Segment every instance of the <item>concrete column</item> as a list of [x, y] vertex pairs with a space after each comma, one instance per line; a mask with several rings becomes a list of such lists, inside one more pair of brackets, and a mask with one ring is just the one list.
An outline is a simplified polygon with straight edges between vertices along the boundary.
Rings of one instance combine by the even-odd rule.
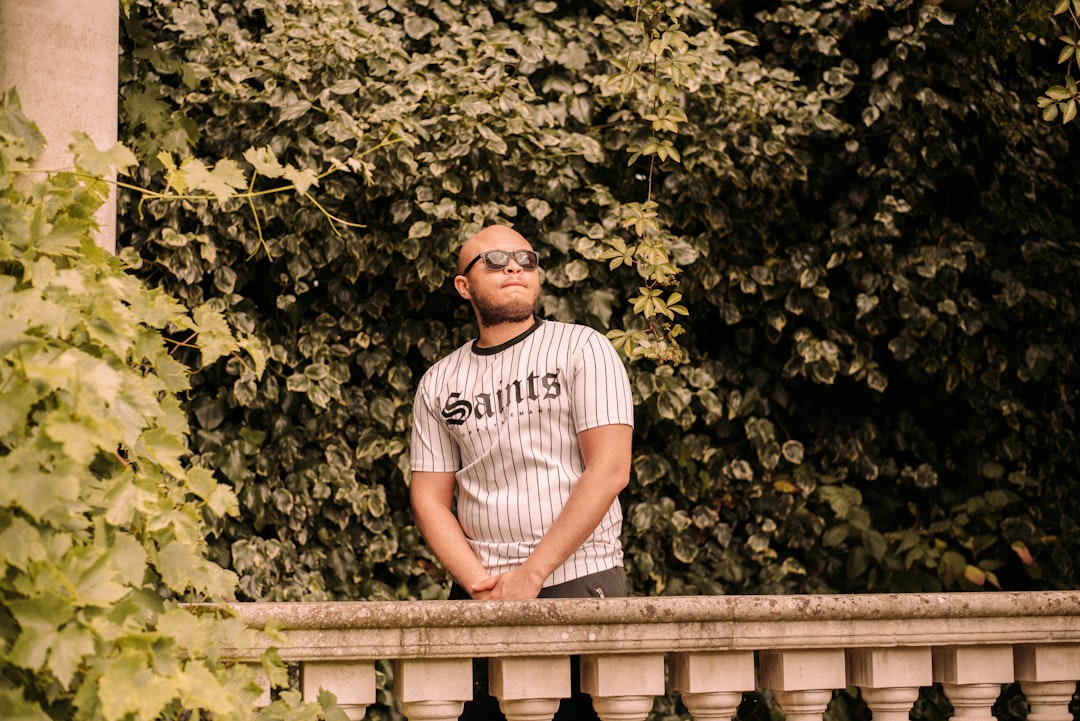
[[508, 721], [550, 721], [558, 710], [561, 699], [571, 696], [570, 657], [509, 657], [490, 659], [489, 664], [489, 693], [499, 699], [500, 707]]
[[592, 696], [594, 708], [602, 721], [645, 721], [651, 710], [656, 696], [665, 693], [665, 666], [663, 654], [628, 654], [624, 655], [582, 656], [581, 689]]
[[959, 721], [993, 721], [992, 707], [1000, 695], [1003, 685], [1014, 681], [1013, 648], [1007, 645], [983, 645], [979, 646], [956, 646], [934, 647], [933, 653], [934, 680], [941, 683], [946, 697], [955, 709], [953, 719]]
[[[0, 91], [17, 88], [24, 113], [44, 134], [48, 144], [36, 167], [46, 170], [72, 169], [73, 165], [68, 148], [74, 131], [84, 131], [101, 150], [111, 148], [117, 141], [119, 24], [119, 0], [0, 0]], [[97, 244], [115, 253], [116, 211], [116, 194], [114, 190], [98, 213], [99, 232]]]
[[1080, 644], [1027, 644], [1018, 646], [1014, 650], [1016, 677], [1029, 704], [1028, 721], [1072, 721], [1069, 707], [1071, 700], [1077, 689], [1077, 682], [1080, 678]]
[[908, 648], [866, 648], [848, 649], [846, 653], [848, 682], [860, 688], [863, 700], [871, 710], [874, 721], [907, 721], [921, 687], [932, 685], [932, 653], [929, 647]]
[[400, 659], [395, 661], [395, 693], [404, 714], [411, 721], [452, 721], [458, 719], [464, 708], [464, 703], [472, 698], [472, 659], [436, 659]]
[[832, 698], [833, 690], [846, 688], [846, 665], [844, 648], [830, 649], [799, 649], [768, 651], [762, 652], [760, 656], [761, 687], [773, 689], [777, 700], [785, 712], [788, 721], [820, 721]]
[[269, 678], [261, 664], [249, 663], [248, 665], [255, 674], [255, 681], [262, 689], [262, 693], [256, 701], [256, 709], [262, 709], [270, 705], [271, 701], [271, 688]]
[[376, 677], [373, 663], [369, 661], [309, 661], [301, 665], [301, 687], [303, 698], [307, 701], [316, 701], [321, 688], [335, 695], [338, 705], [351, 721], [359, 721], [365, 717], [367, 706], [376, 701]]
[[745, 692], [755, 690], [755, 667], [753, 651], [730, 651], [726, 652], [697, 652], [672, 654], [669, 671], [672, 688], [680, 692], [684, 704], [691, 713], [695, 721], [730, 721], [734, 716]]

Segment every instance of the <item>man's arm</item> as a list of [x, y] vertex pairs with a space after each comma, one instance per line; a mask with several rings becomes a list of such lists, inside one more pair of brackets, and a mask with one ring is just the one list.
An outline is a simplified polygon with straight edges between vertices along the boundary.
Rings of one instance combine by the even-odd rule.
[[452, 511], [452, 505], [456, 481], [454, 472], [428, 472], [412, 471], [410, 497], [416, 524], [428, 545], [457, 582], [470, 591], [474, 598], [484, 598], [488, 595], [486, 591], [473, 592], [472, 588], [489, 577], [467, 540], [465, 535]]
[[490, 591], [489, 598], [536, 598], [543, 583], [593, 532], [619, 494], [629, 482], [633, 428], [629, 425], [613, 424], [585, 430], [577, 435], [585, 468], [559, 516], [530, 556], [521, 566], [467, 588], [475, 595]]

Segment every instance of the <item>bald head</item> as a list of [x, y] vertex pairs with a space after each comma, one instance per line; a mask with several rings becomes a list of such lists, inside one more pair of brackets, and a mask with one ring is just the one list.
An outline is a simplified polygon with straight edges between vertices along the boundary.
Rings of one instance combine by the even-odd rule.
[[457, 265], [458, 273], [462, 272], [467, 264], [481, 253], [491, 250], [504, 250], [511, 251], [532, 249], [531, 244], [519, 233], [511, 228], [501, 225], [492, 225], [486, 227], [467, 240], [461, 247]]

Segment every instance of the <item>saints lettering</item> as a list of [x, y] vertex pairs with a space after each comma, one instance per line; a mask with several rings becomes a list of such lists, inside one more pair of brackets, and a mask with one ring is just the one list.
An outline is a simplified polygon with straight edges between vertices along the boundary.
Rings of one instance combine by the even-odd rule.
[[478, 418], [490, 418], [501, 415], [524, 403], [534, 403], [541, 400], [558, 398], [561, 394], [561, 386], [557, 372], [550, 372], [540, 376], [533, 371], [523, 380], [515, 380], [492, 392], [478, 393], [470, 399], [464, 398], [460, 392], [453, 392], [449, 394], [441, 410], [442, 417], [447, 424], [453, 426], [461, 425], [474, 415]]

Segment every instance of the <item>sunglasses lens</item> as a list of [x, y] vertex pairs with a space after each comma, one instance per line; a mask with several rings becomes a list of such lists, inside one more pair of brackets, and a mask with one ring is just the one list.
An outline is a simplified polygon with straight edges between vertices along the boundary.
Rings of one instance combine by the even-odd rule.
[[503, 251], [488, 251], [482, 256], [487, 269], [492, 271], [501, 270], [507, 266], [509, 259], [509, 254]]
[[532, 270], [538, 268], [538, 255], [533, 251], [522, 250], [511, 252], [497, 250], [485, 252], [482, 256], [486, 268], [491, 271], [498, 271], [506, 268], [511, 257], [524, 270]]
[[514, 256], [515, 260], [522, 269], [527, 270], [535, 269], [538, 265], [538, 259], [537, 254], [533, 251], [515, 251]]

